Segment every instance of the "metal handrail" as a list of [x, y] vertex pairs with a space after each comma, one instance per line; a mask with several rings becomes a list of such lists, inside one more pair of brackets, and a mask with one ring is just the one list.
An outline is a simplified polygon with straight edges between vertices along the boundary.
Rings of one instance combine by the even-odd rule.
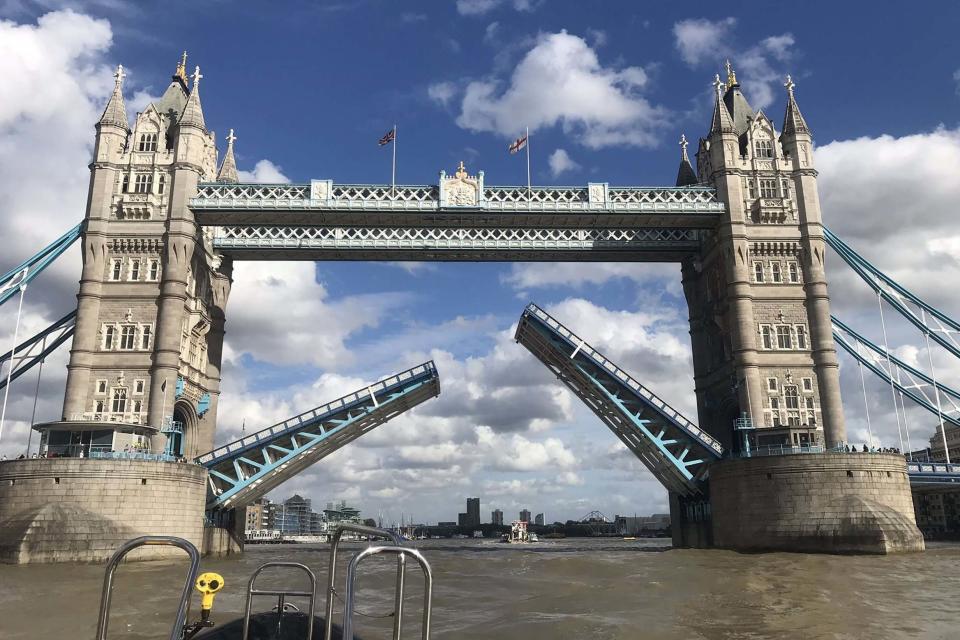
[[278, 436], [292, 429], [300, 428], [307, 419], [312, 420], [320, 418], [324, 415], [356, 403], [371, 397], [375, 398], [375, 394], [395, 386], [404, 381], [427, 373], [436, 372], [436, 368], [432, 360], [372, 384], [361, 390], [354, 392], [270, 426], [238, 440], [217, 448], [196, 458], [196, 462], [204, 464], [226, 455], [256, 444], [265, 438]]
[[378, 546], [376, 547], [369, 547], [356, 554], [348, 565], [344, 623], [342, 636], [344, 640], [354, 640], [353, 625], [353, 612], [356, 593], [356, 579], [358, 566], [365, 558], [382, 553], [392, 553], [397, 555], [399, 559], [403, 559], [408, 555], [417, 560], [423, 572], [425, 581], [422, 628], [421, 640], [429, 640], [432, 609], [432, 592], [433, 580], [432, 571], [429, 564], [419, 551], [401, 546]]
[[723, 454], [723, 448], [717, 440], [701, 429], [627, 373], [621, 369], [596, 350], [583, 339], [578, 336], [534, 303], [529, 303], [525, 312], [533, 315], [550, 327], [575, 347], [575, 354], [580, 353], [589, 358], [592, 362], [617, 378], [620, 382], [639, 395], [689, 433], [718, 454]]
[[[292, 562], [269, 562], [260, 566], [252, 575], [248, 582], [243, 628], [241, 640], [247, 640], [248, 638], [253, 596], [278, 596], [277, 615], [277, 627], [279, 631], [287, 604], [285, 600], [287, 596], [298, 597], [305, 597], [309, 599], [308, 623], [306, 640], [312, 640], [313, 636], [315, 609], [316, 587], [316, 577], [312, 570], [304, 564]], [[254, 588], [256, 579], [263, 570], [273, 567], [286, 567], [299, 569], [306, 573], [310, 581], [311, 588], [309, 592], [289, 590], [258, 590]]]
[[[398, 533], [383, 529], [364, 525], [349, 523], [337, 525], [331, 541], [328, 574], [328, 584], [326, 598], [325, 640], [330, 640], [332, 636], [333, 613], [334, 605], [333, 598], [335, 594], [336, 564], [339, 547], [343, 533], [348, 531], [365, 535], [369, 537], [385, 538], [391, 540], [397, 548], [402, 546], [403, 540]], [[393, 640], [400, 640], [402, 621], [403, 598], [405, 575], [405, 558], [401, 555], [398, 560], [395, 596], [395, 615], [393, 633]]]
[[185, 539], [173, 536], [142, 536], [126, 542], [113, 554], [108, 562], [102, 589], [96, 636], [96, 640], [106, 640], [111, 605], [114, 574], [121, 561], [132, 550], [142, 546], [175, 546], [184, 550], [190, 557], [190, 569], [181, 596], [174, 625], [169, 636], [170, 640], [180, 640], [183, 635], [192, 589], [199, 573], [200, 563], [200, 553], [192, 543]]

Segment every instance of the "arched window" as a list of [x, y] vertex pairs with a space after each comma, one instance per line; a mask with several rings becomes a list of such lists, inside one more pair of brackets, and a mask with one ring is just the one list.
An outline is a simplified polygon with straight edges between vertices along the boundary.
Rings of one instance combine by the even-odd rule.
[[116, 328], [112, 325], [108, 325], [104, 331], [104, 339], [103, 346], [104, 350], [113, 350], [116, 338]]
[[153, 152], [157, 150], [157, 133], [145, 133], [140, 136], [138, 147], [138, 151], [143, 152]]
[[111, 404], [111, 413], [123, 413], [126, 411], [127, 403], [127, 389], [124, 387], [117, 387], [113, 389]]
[[136, 325], [123, 325], [121, 329], [120, 344], [120, 350], [133, 350], [135, 347]]
[[755, 156], [758, 158], [773, 158], [773, 148], [770, 140], [764, 139], [759, 139], [755, 141]]

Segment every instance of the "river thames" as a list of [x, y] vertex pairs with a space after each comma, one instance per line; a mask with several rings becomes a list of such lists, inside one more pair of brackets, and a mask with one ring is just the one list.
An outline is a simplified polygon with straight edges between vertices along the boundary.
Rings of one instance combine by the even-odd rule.
[[[671, 550], [658, 545], [667, 541], [603, 539], [565, 539], [522, 546], [475, 540], [437, 540], [416, 542], [434, 570], [433, 638], [464, 640], [502, 638], [534, 640], [581, 639], [861, 639], [952, 639], [960, 637], [960, 544], [932, 543], [926, 553], [890, 556], [836, 556], [775, 553], [750, 555], [716, 550]], [[93, 637], [104, 567], [92, 565], [0, 566], [0, 635], [4, 640]], [[166, 638], [185, 563], [132, 563], [119, 569], [109, 638]], [[318, 575], [318, 612], [322, 613], [328, 549], [326, 545], [278, 546], [249, 546], [243, 557], [203, 561], [202, 570], [222, 572], [227, 585], [217, 598], [212, 618], [222, 624], [242, 614], [248, 577], [261, 563], [277, 560], [303, 562]], [[394, 561], [373, 559], [363, 566], [357, 610], [381, 617], [391, 610]], [[417, 568], [409, 571], [404, 637], [418, 637], [422, 589]], [[388, 638], [390, 618], [357, 616], [358, 638]], [[346, 560], [360, 545], [344, 544], [338, 574], [341, 591]], [[255, 600], [254, 611], [273, 607], [275, 598]], [[263, 585], [280, 585], [280, 579], [267, 575]]]

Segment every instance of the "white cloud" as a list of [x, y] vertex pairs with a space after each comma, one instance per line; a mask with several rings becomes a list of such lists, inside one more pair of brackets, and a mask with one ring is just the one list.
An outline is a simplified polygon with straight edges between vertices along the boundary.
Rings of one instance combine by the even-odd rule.
[[555, 178], [566, 172], [571, 171], [578, 170], [581, 166], [574, 161], [564, 149], [558, 148], [549, 156], [548, 161], [552, 176]]
[[680, 53], [682, 59], [691, 66], [696, 66], [708, 60], [716, 64], [720, 51], [727, 49], [729, 40], [736, 22], [735, 18], [730, 17], [717, 21], [712, 21], [704, 18], [683, 20], [674, 24], [673, 31], [676, 46]]
[[239, 170], [238, 175], [240, 182], [277, 183], [289, 183], [290, 179], [282, 173], [282, 168], [276, 165], [268, 159], [260, 159], [254, 166], [252, 171]]
[[429, 98], [445, 107], [457, 93], [457, 87], [453, 82], [443, 81], [429, 85], [427, 91]]
[[614, 146], [649, 146], [656, 143], [656, 127], [663, 122], [665, 111], [651, 104], [639, 94], [649, 81], [642, 67], [631, 66], [618, 69], [602, 66], [594, 51], [582, 38], [563, 32], [542, 35], [514, 69], [508, 83], [496, 78], [470, 82], [466, 88], [457, 122], [461, 127], [474, 131], [490, 131], [510, 138], [529, 125], [532, 130], [559, 125], [573, 139], [591, 148]]
[[519, 290], [566, 286], [578, 288], [588, 285], [597, 285], [620, 279], [631, 280], [639, 284], [663, 287], [672, 292], [680, 293], [679, 282], [679, 266], [671, 264], [611, 262], [612, 263], [586, 263], [570, 262], [558, 263], [538, 262], [536, 263], [515, 263], [511, 264], [509, 273], [504, 276], [503, 281]]
[[477, 16], [486, 14], [492, 11], [501, 5], [508, 4], [517, 11], [524, 12], [530, 12], [536, 9], [542, 3], [538, 0], [498, 0], [457, 0], [456, 5], [457, 10], [460, 15], [469, 16]]
[[725, 59], [730, 59], [751, 103], [754, 108], [768, 108], [781, 90], [780, 85], [794, 56], [795, 37], [787, 33], [767, 37], [750, 46], [742, 47], [737, 44], [734, 34], [737, 19], [729, 17], [724, 19], [713, 21], [704, 18], [683, 20], [673, 25], [674, 43], [682, 59], [693, 68], [705, 65], [718, 69]]

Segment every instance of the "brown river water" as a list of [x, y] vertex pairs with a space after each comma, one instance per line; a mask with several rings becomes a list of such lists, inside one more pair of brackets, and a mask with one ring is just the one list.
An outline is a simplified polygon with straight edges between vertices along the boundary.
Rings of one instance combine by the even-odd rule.
[[[960, 544], [930, 544], [926, 553], [883, 557], [786, 554], [744, 554], [713, 550], [670, 550], [657, 546], [665, 541], [604, 539], [565, 539], [523, 546], [471, 540], [441, 540], [412, 543], [423, 552], [434, 570], [433, 638], [464, 640], [521, 638], [527, 640], [590, 639], [901, 639], [960, 639]], [[86, 639], [94, 636], [104, 567], [93, 565], [0, 566], [0, 639]], [[127, 564], [118, 570], [109, 638], [167, 639], [186, 563], [156, 562]], [[212, 618], [222, 623], [242, 615], [248, 577], [264, 561], [299, 561], [313, 568], [319, 580], [317, 612], [322, 613], [328, 549], [326, 545], [249, 546], [243, 557], [203, 561], [202, 570], [222, 573], [227, 585], [217, 598]], [[377, 557], [362, 566], [357, 611], [379, 617], [392, 610], [393, 561]], [[408, 571], [404, 638], [418, 638], [422, 583], [416, 568]], [[357, 616], [357, 636], [364, 639], [389, 638], [390, 618]], [[338, 579], [341, 592], [347, 559], [360, 545], [343, 544]], [[264, 574], [263, 586], [286, 584], [278, 575]], [[275, 599], [255, 599], [254, 610], [268, 610]]]

